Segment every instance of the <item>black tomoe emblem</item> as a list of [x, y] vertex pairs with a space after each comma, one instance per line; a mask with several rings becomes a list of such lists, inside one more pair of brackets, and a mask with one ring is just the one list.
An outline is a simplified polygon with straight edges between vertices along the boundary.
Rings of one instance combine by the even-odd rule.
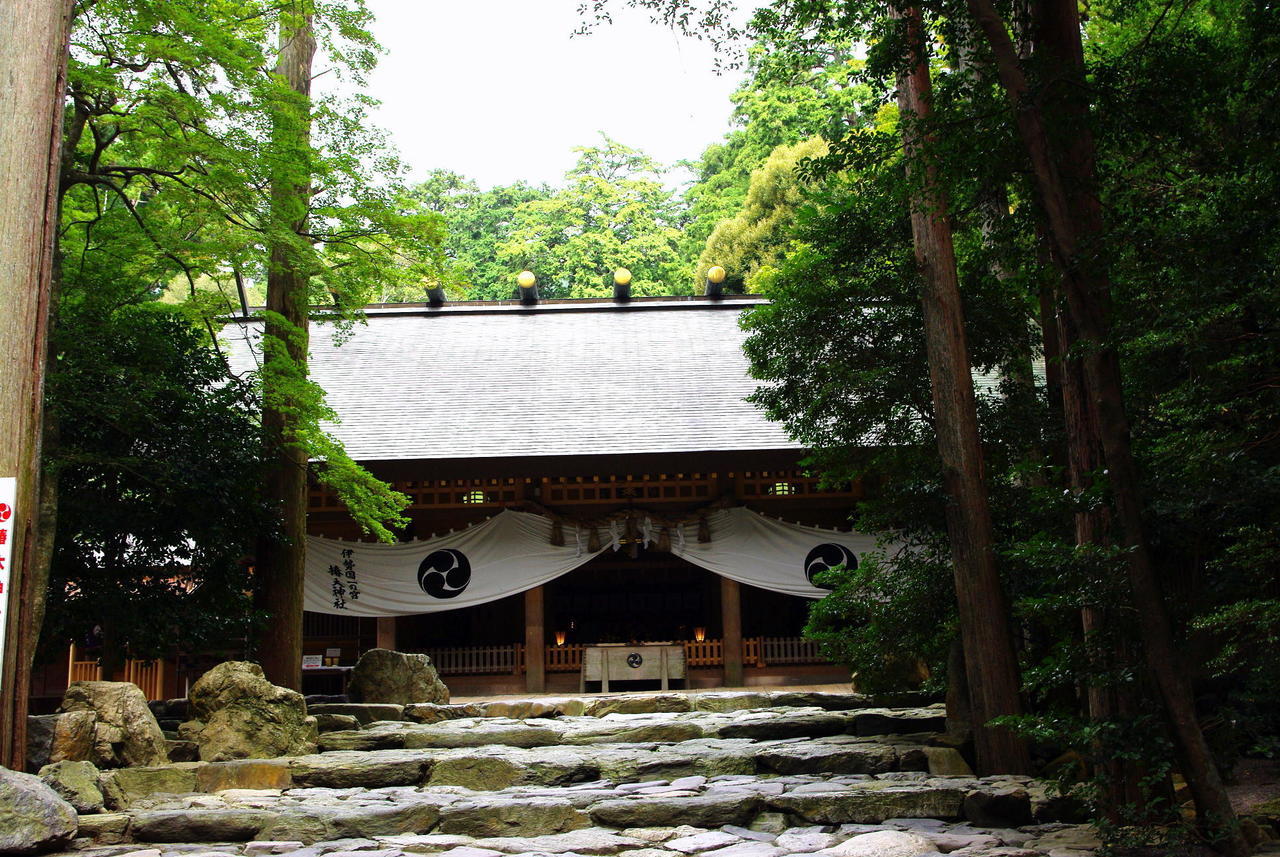
[[642, 665], [644, 660], [642, 655], [638, 652], [633, 652], [627, 655], [626, 662], [630, 668], [637, 669]]
[[426, 594], [435, 598], [444, 599], [454, 598], [462, 593], [468, 586], [471, 578], [471, 569], [469, 561], [464, 554], [455, 549], [441, 549], [429, 554], [419, 565], [417, 576], [419, 585]]
[[856, 555], [842, 545], [834, 543], [825, 543], [816, 546], [806, 556], [804, 565], [805, 575], [809, 583], [817, 588], [832, 589], [832, 586], [816, 583], [814, 579], [816, 575], [842, 565], [849, 570], [856, 569], [858, 565], [858, 560]]

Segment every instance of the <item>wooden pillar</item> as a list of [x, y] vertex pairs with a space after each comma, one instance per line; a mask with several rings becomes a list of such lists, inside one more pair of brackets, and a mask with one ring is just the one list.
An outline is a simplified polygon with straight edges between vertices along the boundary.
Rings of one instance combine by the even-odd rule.
[[741, 614], [741, 594], [739, 582], [721, 576], [721, 606], [722, 607], [724, 687], [741, 687], [744, 683], [743, 652]]
[[376, 647], [389, 650], [395, 651], [397, 643], [397, 616], [376, 617]]
[[538, 586], [525, 592], [525, 645], [526, 689], [530, 692], [540, 693], [545, 691], [545, 638], [544, 587]]

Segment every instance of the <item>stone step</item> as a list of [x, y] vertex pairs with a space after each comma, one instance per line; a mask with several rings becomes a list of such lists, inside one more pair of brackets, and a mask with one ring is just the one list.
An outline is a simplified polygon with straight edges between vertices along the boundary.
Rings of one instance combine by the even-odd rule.
[[[423, 703], [404, 706], [388, 704], [327, 701], [309, 703], [308, 713], [353, 716], [362, 724], [383, 720], [407, 720], [426, 723], [477, 717], [518, 719], [548, 719], [562, 717], [603, 717], [614, 714], [693, 713], [699, 712], [716, 713], [775, 708], [816, 708], [825, 711], [846, 711], [886, 707], [874, 697], [851, 693], [792, 691], [712, 691], [708, 692], [637, 694], [600, 694], [558, 697], [508, 698], [485, 702], [458, 704], [439, 704]], [[891, 701], [888, 707], [905, 708], [910, 706]]]
[[529, 747], [610, 743], [682, 742], [702, 738], [744, 738], [758, 740], [823, 737], [837, 735], [879, 736], [944, 731], [946, 716], [940, 706], [916, 709], [870, 709], [846, 712], [831, 712], [815, 707], [746, 709], [730, 712], [678, 712], [612, 713], [602, 716], [566, 715], [555, 718], [468, 717], [425, 723], [413, 723], [400, 720], [371, 721], [361, 729], [330, 731], [320, 736], [320, 751], [474, 747], [493, 745], [525, 748]]
[[126, 808], [155, 794], [212, 793], [227, 789], [312, 787], [335, 788], [382, 788], [398, 786], [460, 786], [477, 790], [497, 790], [520, 785], [558, 786], [600, 779], [621, 783], [692, 776], [876, 774], [899, 771], [965, 772], [964, 762], [954, 750], [923, 746], [929, 735], [872, 738], [838, 735], [819, 738], [759, 741], [743, 738], [706, 738], [672, 743], [650, 742], [519, 747], [492, 744], [474, 747], [334, 751], [281, 759], [178, 763], [157, 767], [120, 769], [101, 773], [102, 790], [109, 808]]
[[1026, 778], [931, 777], [923, 772], [872, 775], [760, 777], [749, 774], [624, 784], [602, 781], [558, 787], [524, 786], [484, 792], [455, 786], [348, 788], [230, 789], [214, 794], [152, 796], [121, 812], [82, 817], [82, 831], [102, 842], [175, 843], [224, 843], [256, 840], [298, 842], [304, 845], [341, 839], [436, 834], [480, 840], [555, 836], [592, 827], [625, 837], [632, 828], [702, 828], [832, 828], [842, 825], [876, 825], [898, 818], [932, 819], [938, 822], [979, 821], [989, 828], [1031, 823], [1034, 807], [1048, 807], [1043, 788]]

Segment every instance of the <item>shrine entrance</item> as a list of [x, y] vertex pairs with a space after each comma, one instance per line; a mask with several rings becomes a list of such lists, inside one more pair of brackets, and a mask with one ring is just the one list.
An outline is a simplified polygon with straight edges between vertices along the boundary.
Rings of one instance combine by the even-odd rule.
[[801, 636], [810, 600], [736, 583], [664, 551], [640, 550], [634, 558], [624, 551], [607, 551], [571, 572], [525, 593], [469, 608], [395, 619], [397, 649], [427, 652], [451, 686], [508, 690], [576, 690], [585, 648], [601, 644], [671, 644], [683, 647], [688, 673], [685, 687], [735, 686], [768, 683], [785, 675], [807, 678], [810, 672], [823, 671], [826, 679], [837, 680], [848, 676], [822, 659], [815, 645]]

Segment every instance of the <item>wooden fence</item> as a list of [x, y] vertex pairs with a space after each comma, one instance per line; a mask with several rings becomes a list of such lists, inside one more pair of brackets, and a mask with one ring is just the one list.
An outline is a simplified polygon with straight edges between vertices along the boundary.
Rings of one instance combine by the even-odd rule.
[[[503, 646], [442, 648], [426, 651], [440, 674], [447, 675], [522, 674], [525, 668], [525, 652], [522, 644], [511, 644]], [[787, 665], [826, 662], [818, 652], [817, 644], [800, 638], [743, 638], [743, 664], [764, 667], [770, 664]], [[545, 647], [544, 662], [547, 672], [578, 672], [581, 668], [584, 644], [568, 644], [560, 646], [550, 645]], [[683, 642], [688, 667], [717, 667], [723, 665], [723, 641], [714, 639], [700, 642]]]
[[517, 674], [523, 670], [523, 646], [511, 645], [480, 647], [457, 647], [427, 650], [426, 652], [440, 674], [447, 675]]
[[[163, 660], [147, 661], [131, 659], [125, 662], [122, 674], [117, 675], [114, 679], [133, 683], [141, 689], [148, 700], [158, 700], [166, 698], [165, 687], [165, 664]], [[79, 681], [99, 681], [103, 679], [101, 666], [97, 660], [77, 660], [78, 651], [76, 646], [72, 645], [69, 650], [68, 661], [68, 683]]]

